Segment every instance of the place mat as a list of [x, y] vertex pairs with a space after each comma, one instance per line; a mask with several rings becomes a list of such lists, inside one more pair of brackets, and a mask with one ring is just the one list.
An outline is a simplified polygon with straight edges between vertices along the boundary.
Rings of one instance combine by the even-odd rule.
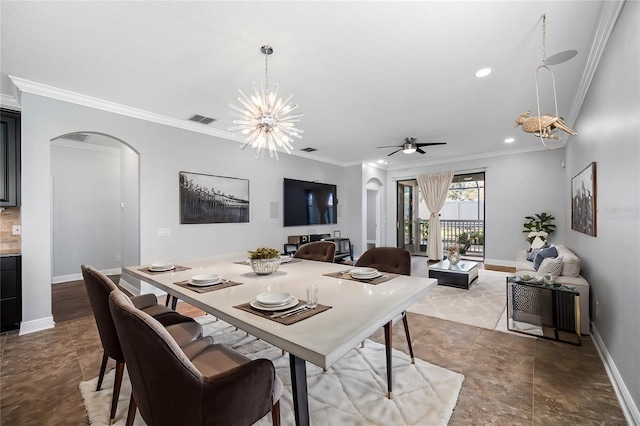
[[196, 286], [189, 284], [188, 280], [183, 281], [175, 282], [173, 283], [177, 285], [199, 293], [205, 293], [243, 284], [244, 283], [231, 281], [227, 280], [226, 282], [220, 284], [216, 284], [209, 286]]
[[[297, 263], [302, 261], [301, 259], [293, 258], [289, 261], [285, 262], [281, 262], [280, 266], [292, 263]], [[236, 261], [232, 263], [250, 266], [250, 262], [249, 260], [246, 260], [242, 261]]]
[[174, 265], [174, 269], [173, 269], [166, 271], [152, 271], [147, 267], [138, 269], [139, 271], [152, 275], [168, 273], [179, 272], [191, 269], [192, 268], [178, 265]]
[[373, 285], [377, 285], [391, 280], [399, 276], [399, 274], [389, 273], [383, 273], [382, 276], [372, 279], [358, 279], [354, 278], [346, 271], [341, 271], [339, 272], [330, 273], [322, 274], [325, 276], [354, 281]]
[[[331, 306], [319, 304], [314, 309], [306, 311], [302, 313], [284, 318], [271, 318], [270, 316], [276, 312], [270, 311], [262, 311], [254, 308], [248, 303], [237, 305], [234, 307], [256, 315], [261, 317], [266, 318], [284, 325], [290, 325], [308, 318], [332, 308]], [[306, 305], [306, 301], [300, 300], [296, 307], [298, 307]], [[284, 311], [295, 308], [294, 307], [290, 307], [282, 311]]]

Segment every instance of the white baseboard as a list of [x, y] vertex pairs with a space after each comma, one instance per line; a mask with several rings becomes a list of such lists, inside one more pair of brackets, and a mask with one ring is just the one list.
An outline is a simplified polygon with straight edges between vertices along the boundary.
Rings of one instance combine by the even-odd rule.
[[[82, 280], [83, 278], [81, 272], [76, 274], [72, 274], [60, 276], [54, 276], [52, 279], [52, 284], [56, 284], [61, 283], [73, 281]], [[121, 268], [115, 268], [113, 269], [101, 270], [101, 272], [106, 275], [121, 275]]]
[[614, 361], [608, 351], [594, 323], [592, 323], [592, 339], [603, 363], [608, 376], [611, 381], [619, 401], [626, 420], [629, 425], [640, 425], [640, 412], [637, 406], [634, 402], [616, 366]]
[[42, 318], [28, 321], [22, 321], [20, 325], [19, 336], [36, 332], [55, 327], [55, 323], [52, 316]]

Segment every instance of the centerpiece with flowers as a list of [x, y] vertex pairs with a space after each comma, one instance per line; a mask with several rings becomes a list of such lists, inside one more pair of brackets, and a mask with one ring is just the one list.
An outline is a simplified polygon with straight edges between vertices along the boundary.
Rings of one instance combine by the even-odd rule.
[[450, 265], [455, 265], [459, 263], [461, 259], [460, 250], [458, 243], [450, 246], [446, 249], [448, 253], [447, 260], [449, 261]]
[[281, 262], [280, 252], [278, 250], [271, 248], [266, 248], [262, 247], [254, 251], [249, 251], [250, 257], [250, 263], [254, 272], [259, 275], [267, 275], [276, 272]]
[[533, 216], [528, 216], [524, 217], [529, 221], [523, 224], [525, 229], [522, 232], [527, 234], [527, 240], [530, 244], [537, 238], [545, 242], [549, 235], [555, 231], [556, 225], [551, 222], [556, 218], [544, 212]]

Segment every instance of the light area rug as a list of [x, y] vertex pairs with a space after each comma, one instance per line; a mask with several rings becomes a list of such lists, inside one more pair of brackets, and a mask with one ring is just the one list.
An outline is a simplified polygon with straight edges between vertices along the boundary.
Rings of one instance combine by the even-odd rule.
[[460, 323], [494, 330], [506, 307], [506, 277], [510, 274], [503, 272], [480, 269], [478, 279], [473, 283], [468, 290], [439, 285], [409, 308], [409, 312], [425, 315]]
[[[307, 376], [309, 396], [310, 420], [312, 425], [446, 425], [454, 409], [464, 378], [461, 374], [416, 359], [416, 364], [411, 364], [409, 356], [400, 351], [393, 350], [393, 400], [386, 399], [386, 374], [384, 346], [368, 340], [363, 348], [355, 348], [326, 371], [307, 362]], [[210, 315], [197, 319], [204, 327], [205, 334], [213, 336], [215, 342], [230, 346], [252, 358], [268, 358], [275, 364], [277, 374], [284, 384], [284, 392], [280, 401], [282, 425], [295, 425], [294, 420], [288, 355], [283, 356], [282, 351], [221, 321], [215, 321]], [[97, 377], [79, 384], [91, 425], [107, 425], [114, 378], [114, 369], [105, 377], [101, 391], [96, 392]], [[116, 426], [125, 424], [131, 388], [126, 371], [118, 403]], [[255, 424], [262, 426], [272, 424], [270, 413]], [[139, 426], [145, 424], [138, 412], [134, 424]]]

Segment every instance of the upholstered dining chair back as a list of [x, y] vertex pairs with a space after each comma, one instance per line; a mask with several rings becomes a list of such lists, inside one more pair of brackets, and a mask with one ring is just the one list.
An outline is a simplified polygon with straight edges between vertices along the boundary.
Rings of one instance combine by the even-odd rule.
[[[214, 349], [223, 345], [213, 345], [211, 337], [206, 337], [181, 348], [159, 322], [144, 312], [137, 309], [122, 291], [113, 291], [110, 296], [110, 308], [126, 360], [134, 399], [143, 418], [149, 426], [168, 425], [213, 425], [218, 424], [251, 425], [271, 411], [273, 406], [272, 393], [275, 380], [275, 368], [268, 359], [259, 359], [242, 364], [235, 363], [234, 350], [224, 347], [219, 350], [203, 351], [204, 355], [198, 356], [192, 346]], [[184, 353], [190, 350], [192, 354], [191, 358]], [[247, 358], [237, 353], [237, 357]]]
[[112, 318], [109, 306], [109, 296], [111, 292], [118, 289], [112, 280], [91, 266], [82, 265], [81, 268], [88, 296], [94, 315], [99, 334], [105, 354], [118, 362], [124, 362], [124, 358], [116, 330]]
[[332, 263], [334, 262], [336, 246], [334, 242], [328, 241], [316, 241], [318, 242], [313, 242], [302, 245], [295, 253], [294, 258], [298, 258], [317, 261], [328, 262]]
[[355, 266], [374, 268], [382, 272], [393, 273], [404, 275], [411, 275], [411, 256], [409, 251], [403, 248], [391, 247], [376, 247], [366, 251], [357, 261]]

